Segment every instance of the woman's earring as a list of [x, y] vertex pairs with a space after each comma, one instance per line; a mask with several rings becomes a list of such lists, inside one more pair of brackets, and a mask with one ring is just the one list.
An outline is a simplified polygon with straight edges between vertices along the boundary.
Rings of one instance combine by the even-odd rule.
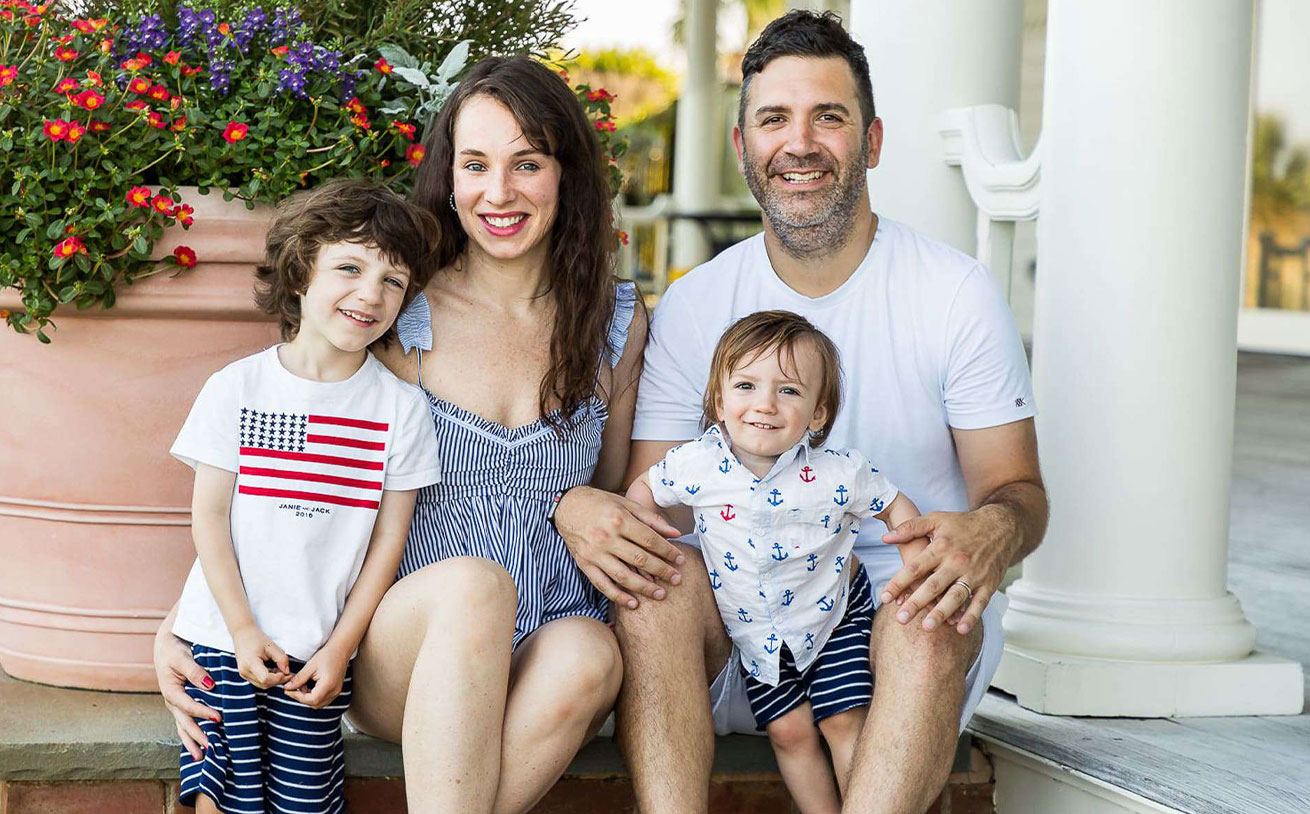
[[457, 211], [455, 200], [453, 192], [452, 192], [449, 199], [449, 205], [452, 211]]

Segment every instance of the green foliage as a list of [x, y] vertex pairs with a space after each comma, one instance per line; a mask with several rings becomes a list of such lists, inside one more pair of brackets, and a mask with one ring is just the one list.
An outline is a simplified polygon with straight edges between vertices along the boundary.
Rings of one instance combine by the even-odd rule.
[[[572, 0], [425, 0], [305, 0], [299, 3], [310, 38], [348, 50], [371, 50], [385, 43], [394, 44], [421, 60], [434, 63], [458, 42], [470, 40], [470, 63], [490, 54], [543, 54], [576, 25]], [[184, 4], [173, 0], [84, 0], [73, 3], [84, 16], [131, 18], [158, 13], [168, 21], [176, 20], [176, 9]], [[217, 0], [204, 4], [225, 19], [233, 19], [262, 4], [253, 0]]]
[[1256, 119], [1253, 143], [1252, 170], [1252, 208], [1255, 219], [1266, 222], [1296, 210], [1310, 209], [1310, 153], [1304, 145], [1288, 145], [1284, 122], [1275, 114], [1259, 114]]

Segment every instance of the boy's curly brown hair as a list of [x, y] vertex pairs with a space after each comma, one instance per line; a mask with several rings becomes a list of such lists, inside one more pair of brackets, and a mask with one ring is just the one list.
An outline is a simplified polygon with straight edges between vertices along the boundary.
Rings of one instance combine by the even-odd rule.
[[[425, 287], [435, 270], [436, 250], [439, 240], [439, 226], [433, 215], [383, 186], [364, 179], [335, 179], [308, 191], [298, 193], [281, 202], [267, 234], [264, 262], [256, 268], [255, 301], [260, 310], [278, 318], [283, 340], [291, 340], [300, 327], [300, 296], [310, 283], [321, 246], [347, 241], [375, 247], [391, 262], [409, 271], [409, 282], [405, 297], [406, 304]], [[386, 346], [394, 336], [394, 322], [376, 342]]]

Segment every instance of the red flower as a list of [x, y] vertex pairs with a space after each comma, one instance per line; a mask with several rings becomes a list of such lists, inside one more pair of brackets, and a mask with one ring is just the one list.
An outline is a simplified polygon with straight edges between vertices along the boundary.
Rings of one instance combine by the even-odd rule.
[[156, 212], [169, 217], [173, 211], [173, 201], [168, 197], [164, 195], [155, 195], [150, 201], [150, 205]]
[[63, 140], [67, 137], [69, 128], [69, 123], [61, 118], [52, 121], [45, 120], [43, 126], [43, 131], [45, 135], [53, 141], [58, 141]]
[[379, 58], [374, 67], [377, 70], [383, 74], [391, 74], [393, 71], [393, 66], [390, 65], [385, 58]]
[[124, 105], [124, 109], [132, 111], [140, 111], [145, 110], [149, 107], [146, 102], [139, 99], [130, 101]]
[[79, 55], [77, 51], [73, 49], [63, 46], [61, 46], [55, 50], [55, 55], [58, 60], [67, 62], [76, 59]]
[[150, 205], [151, 191], [148, 187], [138, 186], [130, 189], [126, 195], [126, 201], [130, 206], [138, 208], [143, 208]]
[[558, 73], [561, 78], [567, 83], [571, 82], [567, 69], [561, 69]]
[[623, 246], [629, 245], [629, 236], [627, 232], [623, 231], [618, 231], [617, 235]]
[[616, 127], [613, 121], [608, 119], [604, 119], [595, 121], [595, 128], [597, 131], [610, 132], [615, 132]]
[[17, 66], [11, 65], [0, 65], [0, 88], [12, 83], [16, 77], [17, 73]]
[[379, 160], [379, 166], [383, 168], [390, 166], [391, 162], [389, 159], [383, 159]]
[[72, 27], [81, 33], [93, 33], [101, 30], [107, 25], [108, 21], [106, 18], [76, 20], [71, 23]]
[[86, 127], [75, 121], [68, 124], [68, 131], [66, 136], [66, 140], [71, 143], [75, 143], [87, 132]]
[[151, 56], [144, 52], [137, 52], [135, 59], [144, 66], [149, 66], [153, 60]]
[[181, 57], [180, 52], [174, 51], [168, 51], [162, 61], [170, 65], [177, 65]]
[[52, 91], [56, 93], [68, 93], [72, 90], [77, 89], [79, 85], [78, 81], [70, 77], [61, 80]]
[[151, 111], [148, 115], [148, 123], [152, 126], [158, 129], [163, 129], [168, 126], [160, 113]]
[[169, 99], [170, 95], [166, 87], [161, 84], [157, 84], [150, 87], [147, 94], [153, 99], [159, 101], [165, 101]]
[[182, 115], [175, 119], [170, 126], [171, 131], [179, 132], [185, 130], [187, 121], [186, 115]]
[[393, 128], [412, 142], [414, 140], [416, 132], [416, 127], [411, 124], [400, 122], [392, 122], [391, 124]]
[[285, 45], [281, 45], [270, 49], [270, 52], [276, 56], [281, 57], [285, 56], [288, 52], [289, 48]]
[[230, 120], [223, 133], [223, 138], [230, 143], [236, 143], [246, 138], [248, 133], [248, 125]]
[[178, 96], [173, 96], [169, 101], [170, 109], [176, 110], [183, 105], [185, 101], [184, 97]]
[[225, 36], [230, 36], [230, 26], [226, 23], [222, 23], [217, 26], [219, 33]]
[[178, 265], [184, 268], [193, 268], [197, 263], [197, 256], [194, 250], [186, 246], [178, 246], [173, 251], [173, 257]]
[[96, 120], [92, 120], [88, 126], [90, 132], [97, 133], [109, 132], [112, 129], [110, 124], [106, 122]]
[[199, 73], [203, 71], [202, 66], [191, 66], [183, 65], [181, 68], [181, 74], [184, 76], [191, 76]]
[[121, 63], [121, 67], [125, 70], [134, 72], [140, 70], [148, 64], [136, 58], [130, 58]]
[[112, 50], [113, 44], [113, 38], [105, 38], [100, 41], [99, 50], [102, 54], [108, 55]]
[[97, 109], [104, 104], [105, 98], [103, 95], [92, 89], [88, 89], [78, 94], [72, 98], [73, 104], [84, 109], [89, 111]]
[[65, 239], [58, 243], [54, 249], [53, 253], [56, 258], [65, 259], [77, 253], [86, 253], [85, 245], [81, 238], [74, 236]]
[[602, 88], [587, 92], [586, 95], [587, 100], [593, 102], [608, 102], [612, 100], [616, 97]]
[[194, 208], [184, 203], [179, 203], [172, 211], [171, 215], [184, 227], [189, 227], [193, 222]]
[[351, 117], [351, 122], [362, 129], [367, 130], [371, 128], [371, 124], [367, 116], [363, 113], [359, 113]]
[[346, 103], [345, 108], [348, 111], [355, 114], [362, 114], [367, 112], [367, 109], [357, 97], [353, 97]]
[[103, 80], [101, 74], [93, 70], [86, 70], [88, 81], [92, 86], [98, 87], [103, 85]]
[[127, 91], [137, 94], [142, 94], [147, 93], [150, 89], [150, 83], [148, 79], [144, 77], [135, 77], [128, 82], [126, 87]]
[[420, 144], [412, 144], [408, 146], [406, 153], [406, 160], [413, 166], [417, 167], [424, 159], [426, 154], [426, 150], [424, 146]]

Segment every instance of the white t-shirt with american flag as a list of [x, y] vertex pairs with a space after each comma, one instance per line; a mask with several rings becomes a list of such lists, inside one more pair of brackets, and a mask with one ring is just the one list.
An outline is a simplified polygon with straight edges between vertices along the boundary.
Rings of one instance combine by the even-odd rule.
[[[306, 661], [328, 640], [363, 564], [383, 491], [414, 490], [440, 481], [439, 453], [427, 402], [417, 388], [397, 378], [370, 354], [355, 375], [341, 382], [320, 382], [300, 378], [282, 367], [276, 346], [231, 364], [211, 376], [199, 394], [170, 453], [193, 468], [200, 462], [237, 474], [230, 518], [232, 540], [252, 613], [261, 628], [291, 657]], [[197, 559], [184, 586], [173, 633], [187, 640], [232, 653], [233, 643]]]

